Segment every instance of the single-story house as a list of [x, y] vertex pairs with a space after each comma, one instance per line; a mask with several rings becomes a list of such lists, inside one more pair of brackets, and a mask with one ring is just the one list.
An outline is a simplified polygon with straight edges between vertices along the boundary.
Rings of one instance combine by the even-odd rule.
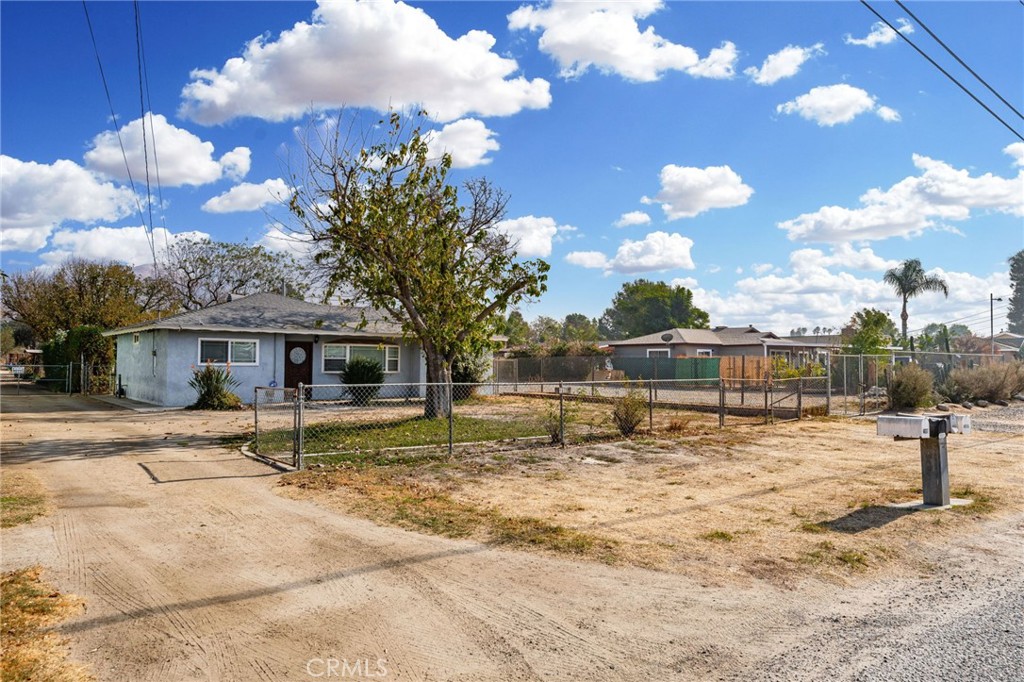
[[754, 356], [766, 357], [777, 356], [785, 357], [789, 364], [799, 365], [808, 360], [815, 360], [818, 356], [830, 350], [832, 344], [807, 341], [798, 342], [780, 337], [771, 332], [763, 332], [751, 326], [745, 327], [732, 327], [720, 326], [713, 329], [672, 329], [630, 339], [608, 342], [616, 358], [652, 358], [656, 357], [673, 358], [703, 357]]
[[[224, 303], [106, 332], [116, 340], [116, 374], [127, 398], [163, 406], [186, 406], [195, 402], [197, 395], [188, 383], [194, 369], [209, 363], [230, 367], [231, 375], [241, 383], [235, 390], [245, 403], [252, 402], [256, 386], [285, 387], [315, 384], [340, 385], [340, 374], [348, 359], [367, 356], [379, 360], [385, 371], [385, 383], [418, 383], [426, 381], [426, 368], [418, 341], [402, 339], [401, 326], [373, 309], [316, 304], [264, 292]], [[365, 313], [367, 325], [359, 327]]]

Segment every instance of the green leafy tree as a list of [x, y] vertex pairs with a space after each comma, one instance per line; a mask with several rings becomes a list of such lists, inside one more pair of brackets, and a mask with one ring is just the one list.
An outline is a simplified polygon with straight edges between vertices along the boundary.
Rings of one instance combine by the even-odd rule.
[[613, 300], [611, 308], [606, 309], [600, 320], [600, 336], [609, 339], [625, 339], [648, 334], [672, 328], [707, 328], [709, 323], [708, 314], [693, 304], [691, 290], [681, 286], [672, 286], [664, 282], [653, 282], [643, 278], [624, 284]]
[[495, 333], [508, 337], [508, 346], [521, 346], [527, 344], [530, 340], [531, 332], [530, 327], [519, 310], [511, 310], [506, 318], [498, 314], [495, 326]]
[[5, 315], [28, 326], [37, 340], [50, 340], [60, 330], [67, 330], [84, 325], [94, 325], [109, 329], [142, 321], [167, 308], [170, 302], [160, 282], [140, 278], [127, 265], [73, 258], [63, 262], [50, 274], [38, 270], [10, 275], [3, 281], [2, 290]]
[[229, 301], [232, 295], [247, 295], [256, 293], [277, 292], [302, 299], [309, 289], [307, 273], [291, 255], [269, 251], [261, 246], [244, 243], [217, 242], [206, 239], [181, 239], [170, 245], [161, 258], [159, 276], [169, 287], [182, 309], [194, 310]]
[[563, 332], [563, 324], [556, 319], [546, 316], [539, 316], [530, 324], [531, 336], [532, 341], [539, 344], [547, 344], [561, 339]]
[[1008, 261], [1010, 268], [1010, 278], [1012, 293], [1009, 300], [1009, 309], [1007, 314], [1009, 333], [1024, 334], [1024, 248], [1012, 256]]
[[[308, 234], [315, 262], [325, 274], [327, 296], [339, 294], [343, 300], [365, 302], [401, 323], [404, 333], [418, 339], [424, 352], [427, 382], [449, 384], [452, 364], [459, 353], [478, 353], [491, 345], [492, 318], [522, 301], [544, 293], [549, 265], [542, 260], [519, 261], [514, 243], [494, 226], [506, 215], [507, 195], [484, 179], [466, 181], [461, 190], [449, 181], [450, 155], [433, 158], [418, 127], [412, 129], [394, 112], [377, 127], [376, 139], [343, 139], [339, 131], [352, 129], [338, 120], [331, 136], [307, 142], [308, 174], [292, 181], [296, 188], [289, 206]], [[429, 389], [424, 413], [428, 418], [447, 414], [443, 392]]]
[[565, 317], [563, 324], [562, 339], [566, 341], [587, 341], [591, 342], [599, 340], [598, 322], [580, 313], [571, 313]]
[[885, 347], [890, 345], [897, 333], [896, 326], [887, 313], [874, 309], [865, 308], [854, 313], [849, 322], [842, 332], [844, 352], [852, 354], [879, 354], [884, 352]]
[[907, 329], [908, 314], [907, 307], [909, 299], [927, 292], [940, 292], [948, 297], [948, 284], [940, 277], [926, 274], [919, 259], [906, 259], [898, 267], [887, 270], [883, 278], [884, 282], [892, 287], [902, 300], [901, 320], [902, 338], [906, 343], [908, 334]]

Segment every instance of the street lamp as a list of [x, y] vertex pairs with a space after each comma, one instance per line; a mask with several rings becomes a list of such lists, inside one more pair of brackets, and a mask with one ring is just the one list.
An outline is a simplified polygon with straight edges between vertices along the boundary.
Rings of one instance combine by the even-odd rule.
[[994, 302], [997, 301], [1001, 302], [1004, 300], [1000, 297], [994, 297], [992, 293], [990, 293], [990, 354], [995, 355], [994, 346]]

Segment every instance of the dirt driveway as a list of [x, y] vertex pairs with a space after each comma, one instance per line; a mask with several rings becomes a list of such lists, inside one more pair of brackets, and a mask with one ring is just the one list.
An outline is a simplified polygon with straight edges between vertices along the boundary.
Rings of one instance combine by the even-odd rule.
[[87, 612], [60, 627], [70, 640], [74, 659], [87, 663], [100, 680], [300, 680], [356, 678], [409, 680], [836, 679], [960, 678], [1013, 679], [1024, 661], [1022, 519], [1019, 514], [987, 523], [972, 537], [922, 547], [943, 569], [927, 577], [883, 576], [848, 587], [811, 579], [786, 590], [767, 582], [709, 588], [690, 576], [522, 553], [383, 527], [275, 493], [276, 472], [223, 446], [218, 439], [249, 428], [251, 414], [135, 413], [75, 397], [3, 397], [3, 466], [29, 468], [54, 495], [52, 515], [3, 533], [3, 569], [41, 563], [54, 584], [85, 599]]

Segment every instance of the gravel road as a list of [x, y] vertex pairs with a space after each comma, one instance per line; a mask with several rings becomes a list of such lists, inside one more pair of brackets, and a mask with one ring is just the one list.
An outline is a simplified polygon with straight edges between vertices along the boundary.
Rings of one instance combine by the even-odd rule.
[[359, 676], [400, 680], [972, 680], [1019, 680], [1024, 660], [1022, 637], [1024, 516], [989, 521], [976, 535], [940, 545], [920, 539], [935, 568], [916, 579], [868, 577], [849, 587], [809, 579], [790, 590], [759, 582], [750, 587], [710, 587], [683, 576], [512, 551], [382, 527], [275, 494], [276, 472], [224, 448], [216, 439], [247, 427], [251, 414], [133, 413], [79, 397], [4, 396], [2, 422], [3, 465], [31, 469], [53, 494], [54, 513], [1, 534], [3, 570], [39, 562], [56, 585], [85, 599], [87, 612], [57, 628], [70, 639], [72, 657], [87, 664], [99, 680], [324, 680], [328, 660], [369, 661]]

